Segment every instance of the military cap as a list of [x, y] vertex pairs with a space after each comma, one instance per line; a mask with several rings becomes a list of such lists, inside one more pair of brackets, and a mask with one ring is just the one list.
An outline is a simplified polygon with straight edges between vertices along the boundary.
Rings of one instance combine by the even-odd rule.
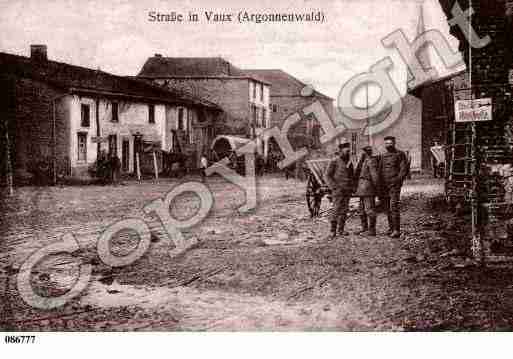
[[343, 136], [340, 140], [340, 142], [338, 146], [339, 149], [346, 148], [350, 146], [350, 142], [344, 137]]

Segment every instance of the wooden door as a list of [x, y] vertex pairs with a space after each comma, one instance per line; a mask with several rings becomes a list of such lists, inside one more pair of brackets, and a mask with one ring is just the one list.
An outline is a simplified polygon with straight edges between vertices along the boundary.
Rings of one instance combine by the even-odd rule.
[[129, 172], [129, 153], [130, 143], [128, 139], [123, 139], [122, 146], [122, 170], [125, 172]]

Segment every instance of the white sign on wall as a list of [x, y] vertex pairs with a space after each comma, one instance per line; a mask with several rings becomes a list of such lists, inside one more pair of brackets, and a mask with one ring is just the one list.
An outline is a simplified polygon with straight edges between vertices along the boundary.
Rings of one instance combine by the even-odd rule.
[[479, 98], [481, 99], [465, 100], [459, 100], [455, 102], [455, 122], [475, 122], [492, 121], [492, 102], [491, 98]]

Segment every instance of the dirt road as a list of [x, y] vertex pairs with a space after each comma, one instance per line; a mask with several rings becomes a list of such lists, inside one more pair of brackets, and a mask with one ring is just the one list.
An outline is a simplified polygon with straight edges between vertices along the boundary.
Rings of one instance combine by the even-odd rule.
[[[234, 210], [245, 202], [243, 192], [219, 178], [208, 182], [215, 196], [215, 207], [203, 223], [184, 232], [187, 238], [195, 237], [199, 243], [178, 257], [170, 258], [168, 242], [156, 223], [151, 225], [153, 237], [150, 249], [142, 258], [129, 266], [113, 268], [101, 263], [94, 248], [99, 231], [110, 223], [125, 217], [136, 216], [157, 223], [140, 210], [148, 202], [163, 195], [174, 185], [170, 182], [128, 184], [116, 187], [23, 188], [17, 193], [17, 200], [3, 205], [9, 210], [3, 218], [2, 280], [6, 287], [2, 300], [3, 327], [17, 330], [192, 330], [211, 331], [272, 330], [372, 330], [508, 329], [512, 326], [510, 315], [513, 303], [507, 296], [512, 290], [508, 269], [483, 273], [456, 267], [447, 242], [442, 236], [445, 215], [433, 206], [442, 191], [441, 183], [423, 179], [411, 181], [403, 188], [404, 236], [394, 240], [382, 234], [375, 237], [353, 235], [334, 241], [325, 241], [329, 226], [325, 218], [311, 220], [305, 207], [303, 182], [274, 177], [259, 178], [259, 208], [248, 214], [240, 215]], [[40, 263], [33, 271], [33, 287], [43, 295], [62, 293], [72, 286], [82, 262], [93, 264], [93, 275], [89, 287], [59, 310], [36, 310], [23, 302], [16, 290], [17, 269], [26, 257], [36, 249], [57, 239], [68, 231], [74, 232], [83, 245], [83, 249], [71, 255], [55, 255]], [[178, 217], [193, 214], [198, 203], [193, 197], [185, 195], [176, 202], [172, 213]], [[113, 251], [127, 253], [138, 244], [132, 240], [113, 240]], [[351, 233], [358, 228], [358, 219], [352, 218], [347, 227]], [[378, 233], [386, 231], [384, 215], [379, 216]]]

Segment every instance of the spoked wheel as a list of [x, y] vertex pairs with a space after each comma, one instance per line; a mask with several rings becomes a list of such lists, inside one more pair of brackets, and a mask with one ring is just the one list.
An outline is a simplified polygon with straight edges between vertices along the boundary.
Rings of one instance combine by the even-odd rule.
[[308, 179], [306, 193], [306, 199], [311, 218], [318, 217], [322, 200], [322, 196], [319, 193], [319, 186], [311, 176]]

